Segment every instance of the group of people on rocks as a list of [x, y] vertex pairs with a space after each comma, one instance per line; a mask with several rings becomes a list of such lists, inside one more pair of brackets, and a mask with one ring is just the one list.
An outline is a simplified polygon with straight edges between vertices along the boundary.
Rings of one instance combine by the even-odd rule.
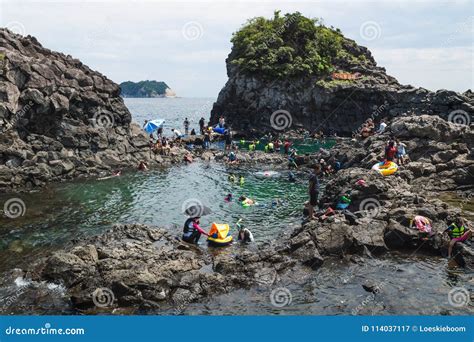
[[[321, 204], [319, 200], [320, 194], [321, 178], [330, 176], [342, 168], [342, 163], [331, 155], [327, 161], [322, 157], [312, 170], [308, 183], [308, 191], [309, 199], [305, 204], [304, 214], [311, 220], [315, 219], [323, 221], [341, 211], [349, 221], [355, 221], [358, 217], [348, 209], [352, 201], [350, 189], [332, 203]], [[260, 139], [265, 142], [263, 149], [265, 153], [278, 153], [282, 151], [288, 156], [288, 168], [297, 168], [297, 151], [289, 140], [267, 134]], [[448, 257], [452, 258], [454, 244], [471, 239], [472, 232], [463, 217], [459, 216], [452, 218], [444, 232], [451, 238], [448, 247]], [[399, 165], [405, 165], [409, 160], [407, 152], [407, 145], [398, 138], [390, 137], [385, 147], [383, 155], [386, 162], [395, 162]], [[238, 163], [237, 153], [238, 147], [233, 141], [233, 137], [230, 128], [225, 124], [225, 120], [222, 116], [215, 127], [223, 129], [224, 147], [227, 152], [227, 161], [230, 165]], [[183, 230], [183, 240], [192, 243], [197, 243], [202, 234], [208, 235], [199, 225], [199, 217], [194, 217], [186, 220]], [[173, 144], [184, 136], [177, 130], [173, 129], [174, 140], [162, 136], [162, 130], [157, 132], [158, 139], [151, 144], [152, 149], [157, 153], [168, 154]], [[419, 215], [415, 217], [409, 225], [419, 230], [421, 239], [430, 239], [432, 235], [431, 220], [426, 217]], [[360, 128], [360, 137], [364, 139], [376, 134], [381, 134], [385, 132], [387, 125], [384, 119], [380, 120], [377, 130], [372, 119], [368, 119]], [[201, 118], [199, 122], [199, 130], [203, 138], [202, 149], [209, 149], [214, 127]], [[251, 153], [256, 150], [261, 140], [253, 139], [248, 145], [248, 149]], [[246, 205], [254, 205], [255, 201], [245, 196], [240, 196], [238, 201]], [[243, 239], [249, 241], [250, 231], [242, 229], [238, 231]], [[242, 185], [244, 180], [242, 175], [238, 179], [231, 173], [228, 179], [233, 182], [238, 182]], [[186, 117], [183, 123], [185, 134], [189, 134], [190, 123]], [[360, 178], [353, 187], [366, 187], [367, 185], [364, 180]], [[144, 161], [138, 165], [138, 170], [147, 170], [148, 166]], [[227, 202], [231, 202], [233, 198], [231, 193], [223, 199]], [[325, 139], [322, 131], [316, 134], [317, 139]], [[185, 161], [192, 162], [192, 155], [185, 156]], [[295, 176], [290, 172], [290, 181], [295, 181]], [[245, 144], [246, 140], [241, 140], [241, 145]], [[190, 134], [195, 135], [194, 128]]]
[[387, 126], [387, 124], [384, 119], [380, 119], [379, 125], [377, 129], [375, 128], [375, 124], [372, 118], [369, 118], [364, 122], [360, 128], [359, 133], [359, 135], [361, 139], [365, 139], [371, 136], [377, 134], [383, 134]]

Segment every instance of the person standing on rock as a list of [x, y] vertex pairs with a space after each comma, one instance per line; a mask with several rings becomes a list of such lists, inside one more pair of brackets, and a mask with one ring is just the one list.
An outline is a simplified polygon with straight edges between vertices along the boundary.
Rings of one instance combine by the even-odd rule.
[[310, 221], [311, 219], [315, 218], [314, 213], [314, 208], [318, 206], [319, 190], [320, 185], [319, 180], [319, 176], [321, 172], [321, 166], [318, 164], [314, 167], [314, 171], [309, 180], [309, 196], [310, 198], [308, 210], [309, 210], [309, 217]]
[[185, 135], [188, 135], [189, 131], [189, 127], [190, 123], [187, 117], [186, 117], [184, 121], [184, 125]]
[[199, 119], [200, 134], [202, 135], [204, 134], [205, 126], [205, 121], [204, 117], [201, 117], [200, 121]]
[[199, 225], [199, 221], [200, 217], [191, 217], [193, 218], [188, 218], [185, 222], [183, 229], [183, 235], [182, 237], [183, 241], [197, 245], [200, 238], [202, 234], [208, 236], [208, 233], [203, 230]]
[[400, 165], [404, 165], [404, 160], [406, 153], [406, 145], [398, 139], [396, 139], [396, 143], [397, 153], [396, 152], [397, 164]]
[[396, 154], [397, 150], [395, 146], [395, 141], [392, 140], [391, 139], [385, 148], [385, 161], [388, 162], [393, 162], [394, 159]]

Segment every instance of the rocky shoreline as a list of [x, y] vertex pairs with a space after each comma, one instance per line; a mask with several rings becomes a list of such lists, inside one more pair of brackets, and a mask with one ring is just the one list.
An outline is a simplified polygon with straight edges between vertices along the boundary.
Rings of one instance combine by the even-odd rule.
[[[356, 218], [340, 211], [323, 221], [309, 221], [272, 241], [257, 245], [234, 245], [221, 249], [204, 249], [184, 243], [164, 229], [140, 225], [117, 225], [102, 235], [81, 241], [40, 261], [23, 275], [34, 280], [62, 283], [65, 287], [73, 308], [85, 312], [94, 312], [98, 308], [108, 311], [120, 307], [127, 307], [140, 312], [168, 310], [173, 309], [178, 315], [189, 304], [222, 293], [231, 292], [240, 288], [263, 287], [272, 288], [281, 276], [298, 268], [317, 269], [329, 258], [350, 258], [365, 257], [375, 258], [388, 251], [399, 251], [408, 255], [414, 253], [445, 256], [449, 239], [443, 231], [454, 216], [461, 213], [461, 209], [450, 206], [438, 199], [438, 194], [444, 190], [472, 191], [472, 175], [469, 171], [473, 165], [471, 153], [473, 134], [469, 127], [453, 124], [435, 116], [415, 116], [395, 119], [389, 126], [386, 134], [371, 137], [364, 141], [342, 140], [329, 151], [330, 155], [345, 156], [345, 167], [328, 179], [322, 199], [326, 203], [332, 203], [348, 190], [352, 190], [352, 202], [349, 208]], [[385, 177], [367, 169], [379, 159], [381, 149], [390, 134], [407, 142], [412, 161], [394, 175]], [[453, 260], [457, 266], [474, 269], [474, 247], [470, 241], [456, 244]], [[427, 216], [433, 223], [433, 237], [424, 239], [417, 230], [409, 227], [410, 221], [416, 215]], [[435, 144], [429, 137], [441, 137], [442, 143]], [[428, 165], [436, 165], [425, 172], [418, 171]], [[356, 184], [361, 178], [366, 182], [365, 186]], [[315, 162], [321, 155], [310, 156]], [[429, 147], [429, 153], [421, 153]], [[451, 166], [447, 174], [445, 166]]]
[[31, 189], [43, 186], [48, 183], [81, 177], [110, 175], [113, 170], [124, 168], [135, 168], [141, 160], [152, 166], [165, 166], [181, 161], [186, 151], [181, 148], [173, 149], [168, 157], [152, 153], [149, 144], [149, 139], [141, 127], [131, 122], [131, 115], [120, 96], [120, 87], [100, 73], [92, 70], [73, 57], [44, 48], [35, 38], [30, 36], [24, 37], [13, 33], [6, 29], [0, 29], [0, 53], [2, 57], [2, 68], [0, 78], [0, 190], [7, 191]]

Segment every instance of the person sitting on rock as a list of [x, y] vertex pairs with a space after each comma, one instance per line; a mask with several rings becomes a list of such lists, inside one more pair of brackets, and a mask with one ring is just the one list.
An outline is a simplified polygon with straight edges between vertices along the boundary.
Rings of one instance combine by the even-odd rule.
[[173, 133], [176, 140], [180, 140], [183, 136], [179, 130], [175, 129], [171, 129], [171, 130]]
[[371, 134], [371, 130], [368, 127], [366, 123], [365, 122], [362, 126], [360, 133], [361, 138], [364, 139], [368, 138]]
[[196, 135], [196, 132], [194, 128], [191, 130], [190, 136], [191, 135], [192, 136]]
[[397, 150], [395, 146], [395, 142], [392, 140], [391, 139], [385, 148], [385, 155], [384, 157], [386, 162], [393, 162], [394, 159], [396, 154]]
[[169, 155], [170, 153], [171, 148], [169, 144], [168, 139], [165, 137], [162, 138], [161, 147], [161, 153], [164, 155]]
[[457, 242], [464, 242], [472, 237], [472, 230], [468, 229], [465, 221], [462, 217], [458, 216], [446, 229], [444, 232], [447, 232], [451, 240], [448, 247], [448, 258], [451, 258], [452, 254], [452, 250], [454, 246]]
[[208, 233], [203, 230], [199, 225], [199, 221], [200, 217], [192, 217], [194, 218], [189, 218], [185, 221], [183, 229], [183, 233], [182, 237], [183, 241], [194, 244], [198, 244], [198, 242], [202, 234], [208, 236]]
[[369, 128], [370, 135], [373, 135], [375, 132], [375, 125], [372, 119], [370, 117], [366, 122], [368, 130]]
[[376, 133], [378, 134], [382, 134], [385, 130], [387, 126], [387, 125], [383, 119], [382, 119], [379, 124], [379, 127]]

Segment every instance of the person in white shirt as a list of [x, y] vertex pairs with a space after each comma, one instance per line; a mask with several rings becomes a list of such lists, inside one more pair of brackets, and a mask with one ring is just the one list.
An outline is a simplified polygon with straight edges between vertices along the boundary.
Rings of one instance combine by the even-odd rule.
[[377, 131], [378, 134], [382, 134], [385, 130], [387, 126], [387, 124], [383, 121], [385, 120], [381, 120], [379, 126], [378, 130]]

